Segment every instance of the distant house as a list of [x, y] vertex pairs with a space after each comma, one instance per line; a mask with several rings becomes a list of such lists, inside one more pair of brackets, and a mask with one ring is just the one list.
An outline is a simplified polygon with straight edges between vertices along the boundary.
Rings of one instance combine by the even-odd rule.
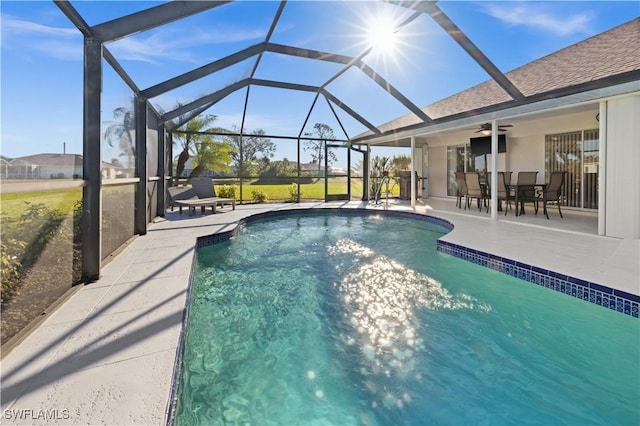
[[0, 155], [0, 178], [3, 179], [7, 179], [10, 165], [11, 158], [3, 156]]
[[11, 161], [13, 165], [9, 178], [42, 179], [67, 179], [82, 178], [83, 159], [81, 155], [75, 154], [43, 153], [16, 158]]
[[14, 159], [2, 156], [1, 162], [1, 175], [2, 179], [31, 179], [36, 178], [38, 166], [26, 160], [19, 158]]
[[[1, 156], [0, 161], [0, 178], [5, 179], [83, 179], [83, 156], [78, 154], [43, 153], [15, 158]], [[126, 171], [120, 165], [102, 161], [102, 179], [112, 179], [126, 177]]]
[[[316, 163], [311, 162], [309, 163], [300, 163], [301, 173], [305, 173], [311, 175], [319, 177], [324, 177], [325, 173], [325, 169], [324, 166], [320, 166]], [[293, 162], [291, 164], [295, 165], [298, 163]]]

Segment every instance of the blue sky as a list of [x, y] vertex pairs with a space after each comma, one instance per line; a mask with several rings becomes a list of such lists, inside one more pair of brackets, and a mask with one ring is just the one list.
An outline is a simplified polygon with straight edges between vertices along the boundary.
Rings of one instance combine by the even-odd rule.
[[[1, 154], [14, 157], [44, 152], [62, 152], [64, 142], [68, 153], [82, 153], [82, 110], [83, 38], [52, 1], [1, 1], [1, 20]], [[437, 4], [494, 63], [501, 71], [505, 72], [637, 17], [640, 13], [638, 1], [493, 1], [441, 1]], [[278, 1], [238, 1], [180, 21], [113, 42], [106, 45], [141, 89], [263, 41], [278, 6]], [[378, 45], [364, 61], [420, 108], [490, 78], [427, 16], [421, 16], [398, 32], [390, 49], [383, 52]], [[271, 41], [277, 43], [354, 56], [363, 52], [370, 44], [370, 23], [389, 19], [396, 25], [411, 14], [409, 10], [378, 2], [289, 1]], [[326, 102], [320, 98], [305, 129], [301, 127], [313, 100], [314, 94], [260, 87], [251, 87], [245, 130], [263, 129], [269, 134], [294, 136], [309, 131], [315, 122], [329, 123], [338, 137], [344, 137]], [[357, 69], [351, 69], [326, 87], [330, 92], [376, 126], [409, 112]], [[339, 65], [274, 54], [264, 54], [256, 78], [322, 86], [341, 69]], [[248, 76], [254, 62], [253, 58], [151, 100], [159, 109], [169, 111], [179, 102], [186, 103]], [[153, 6], [159, 2], [113, 1], [73, 1], [73, 5], [91, 26]], [[105, 63], [103, 95], [103, 118], [107, 127], [114, 109], [131, 105], [131, 93]], [[241, 90], [224, 99], [206, 112], [218, 116], [217, 125], [228, 128], [239, 126], [246, 92]], [[355, 136], [367, 129], [336, 107], [348, 136]], [[115, 153], [103, 152], [106, 160]]]

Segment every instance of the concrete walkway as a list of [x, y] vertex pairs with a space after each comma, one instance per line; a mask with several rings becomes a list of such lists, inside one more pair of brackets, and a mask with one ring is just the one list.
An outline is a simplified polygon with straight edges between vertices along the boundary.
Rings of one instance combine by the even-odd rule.
[[[235, 227], [238, 220], [249, 215], [270, 210], [324, 206], [350, 208], [364, 207], [382, 209], [382, 206], [369, 206], [359, 203], [241, 205], [234, 211], [224, 207], [218, 214], [192, 217], [173, 212], [151, 224], [147, 235], [135, 239], [103, 269], [103, 276], [98, 282], [81, 287], [17, 347], [2, 359], [2, 424], [134, 424], [147, 425], [164, 423], [193, 257], [195, 238]], [[452, 222], [456, 228], [443, 238], [448, 241], [549, 269], [640, 295], [640, 241], [605, 238], [573, 231], [563, 231], [529, 223], [504, 220], [492, 221], [486, 216], [462, 213], [450, 208], [453, 202], [434, 209], [433, 202], [418, 206], [415, 211], [441, 217]], [[412, 211], [409, 205], [392, 203], [388, 208]]]

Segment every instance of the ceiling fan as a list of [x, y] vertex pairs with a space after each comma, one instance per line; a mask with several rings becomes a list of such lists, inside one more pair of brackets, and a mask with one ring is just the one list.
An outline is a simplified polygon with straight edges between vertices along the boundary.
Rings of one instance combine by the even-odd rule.
[[[484, 123], [479, 126], [479, 129], [474, 133], [481, 133], [485, 135], [490, 135], [492, 127], [491, 123]], [[505, 124], [503, 125], [498, 125], [498, 131], [501, 132], [506, 132], [508, 127], [512, 127], [514, 126], [509, 124]]]

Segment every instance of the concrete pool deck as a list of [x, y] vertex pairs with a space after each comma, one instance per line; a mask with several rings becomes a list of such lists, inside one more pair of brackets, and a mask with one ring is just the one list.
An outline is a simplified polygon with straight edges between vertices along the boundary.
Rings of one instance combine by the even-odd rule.
[[[225, 207], [216, 214], [190, 216], [172, 212], [150, 224], [148, 233], [133, 240], [105, 266], [100, 281], [80, 287], [2, 360], [2, 423], [9, 424], [164, 424], [170, 394], [174, 363], [179, 340], [196, 238], [234, 228], [239, 220], [249, 215], [273, 210], [311, 207], [384, 208], [355, 202], [345, 203], [326, 203], [238, 205], [235, 211]], [[452, 222], [455, 227], [443, 240], [595, 282], [636, 295], [640, 294], [640, 241], [608, 238], [580, 232], [593, 228], [593, 217], [572, 216], [572, 212], [565, 212], [565, 230], [542, 225], [563, 226], [561, 218], [552, 216], [550, 222], [541, 222], [532, 215], [518, 222], [514, 219], [493, 221], [485, 214], [465, 213], [452, 208], [453, 200], [428, 200], [415, 208], [416, 212], [436, 216]], [[389, 210], [415, 211], [406, 203], [390, 203]]]

